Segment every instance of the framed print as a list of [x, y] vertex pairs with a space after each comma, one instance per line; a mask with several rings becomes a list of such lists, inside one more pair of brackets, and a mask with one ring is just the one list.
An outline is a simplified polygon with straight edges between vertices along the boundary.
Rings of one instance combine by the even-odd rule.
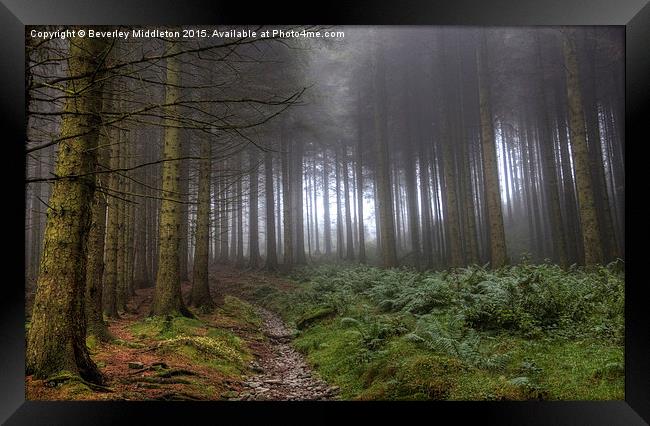
[[348, 415], [439, 417], [499, 424], [647, 424], [649, 418], [648, 332], [638, 254], [630, 250], [630, 218], [641, 209], [630, 204], [628, 186], [643, 186], [628, 173], [642, 155], [627, 156], [626, 140], [641, 138], [648, 93], [648, 6], [641, 1], [580, 3], [562, 2], [365, 2], [307, 10], [215, 2], [23, 2], [3, 0], [3, 114], [8, 132], [5, 163], [11, 236], [3, 312], [2, 419], [7, 424], [138, 424], [160, 414], [170, 421], [194, 423], [195, 415], [230, 422], [331, 420]]

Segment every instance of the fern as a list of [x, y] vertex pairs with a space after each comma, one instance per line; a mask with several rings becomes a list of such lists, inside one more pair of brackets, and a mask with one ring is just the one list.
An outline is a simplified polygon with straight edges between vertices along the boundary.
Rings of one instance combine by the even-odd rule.
[[407, 340], [423, 345], [433, 351], [457, 358], [468, 365], [481, 368], [497, 370], [505, 368], [510, 356], [506, 354], [487, 355], [480, 350], [481, 340], [475, 330], [466, 328], [463, 315], [454, 316], [441, 318], [429, 316], [423, 316], [418, 323], [415, 332], [406, 336]]

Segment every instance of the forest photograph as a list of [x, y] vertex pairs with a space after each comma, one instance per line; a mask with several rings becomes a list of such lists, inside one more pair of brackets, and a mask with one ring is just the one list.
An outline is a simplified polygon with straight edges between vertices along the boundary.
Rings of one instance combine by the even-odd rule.
[[25, 394], [27, 400], [192, 401], [385, 400], [623, 400], [625, 396], [625, 28], [613, 26], [478, 27], [474, 26], [179, 26], [25, 26]]

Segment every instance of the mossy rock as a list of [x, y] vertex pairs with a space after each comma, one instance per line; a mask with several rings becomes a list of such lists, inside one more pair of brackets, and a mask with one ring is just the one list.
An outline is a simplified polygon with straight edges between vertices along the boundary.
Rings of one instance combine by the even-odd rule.
[[308, 311], [299, 318], [296, 322], [296, 328], [299, 330], [303, 330], [316, 322], [331, 318], [336, 315], [336, 310], [331, 307], [325, 306], [323, 307], [319, 307]]
[[465, 369], [459, 360], [439, 356], [419, 355], [400, 361], [393, 361], [386, 363], [379, 363], [367, 370], [363, 377], [364, 385], [368, 389], [360, 394], [360, 399], [382, 400], [386, 399], [395, 400], [440, 400], [447, 399], [451, 391], [455, 385], [456, 379]]

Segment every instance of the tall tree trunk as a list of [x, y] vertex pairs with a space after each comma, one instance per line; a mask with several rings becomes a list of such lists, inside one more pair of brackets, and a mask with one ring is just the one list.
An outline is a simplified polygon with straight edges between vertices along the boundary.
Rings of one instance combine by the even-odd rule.
[[[86, 278], [86, 302], [87, 334], [102, 342], [106, 342], [112, 339], [106, 323], [103, 318], [102, 303], [105, 241], [106, 224], [107, 196], [106, 185], [108, 180], [105, 174], [96, 174], [96, 188], [92, 208], [92, 220], [88, 238]], [[97, 153], [97, 171], [102, 170], [108, 166], [110, 157], [110, 139], [107, 127], [103, 127], [99, 130]], [[103, 103], [102, 111], [108, 111], [112, 106], [112, 99], [107, 96]]]
[[[228, 195], [230, 199], [227, 205], [231, 212], [230, 229], [230, 245], [229, 256], [231, 261], [235, 261], [237, 254], [237, 224], [237, 210], [235, 200], [236, 195], [236, 191], [230, 183], [230, 190], [228, 191]], [[235, 168], [235, 163], [234, 158], [231, 158], [229, 162], [228, 161], [229, 174], [233, 175]], [[215, 185], [214, 189], [215, 207], [217, 204], [217, 198], [216, 194], [217, 192], [217, 188]]]
[[347, 155], [347, 148], [344, 148], [343, 165], [344, 197], [345, 206], [346, 212], [345, 216], [346, 228], [346, 260], [354, 261], [354, 249], [352, 225], [351, 212], [350, 192], [349, 185], [349, 177]]
[[393, 209], [395, 220], [396, 251], [398, 252], [402, 250], [402, 217], [401, 203], [400, 201], [402, 197], [400, 195], [401, 185], [399, 171], [397, 165], [391, 166], [392, 179], [391, 196], [394, 203], [393, 205]]
[[548, 104], [544, 81], [544, 71], [542, 53], [542, 45], [539, 34], [536, 32], [536, 50], [538, 74], [538, 91], [539, 109], [538, 113], [541, 114], [542, 120], [540, 127], [540, 144], [542, 166], [544, 171], [544, 189], [547, 195], [551, 232], [551, 239], [553, 243], [554, 256], [565, 268], [568, 264], [565, 239], [562, 230], [562, 221], [555, 158], [554, 140], [552, 136], [551, 120], [549, 110], [551, 106]]
[[596, 68], [597, 64], [597, 36], [591, 28], [590, 40], [593, 45], [587, 52], [589, 54], [586, 79], [587, 85], [584, 95], [585, 114], [587, 130], [587, 141], [594, 196], [594, 200], [601, 237], [601, 244], [603, 255], [603, 261], [613, 260], [619, 256], [615, 236], [606, 178], [602, 147], [604, 138], [600, 128], [600, 119]]
[[567, 29], [563, 35], [563, 48], [565, 64], [570, 134], [578, 197], [580, 223], [582, 230], [584, 254], [584, 264], [591, 265], [602, 263], [603, 255], [599, 226], [595, 206], [592, 179], [589, 167], [589, 161], [583, 106], [579, 80], [575, 38], [575, 30]]
[[238, 153], [238, 163], [237, 167], [238, 171], [237, 186], [236, 184], [237, 194], [237, 242], [236, 265], [238, 267], [242, 267], [244, 266], [243, 229], [243, 198], [242, 181], [243, 177], [242, 164], [242, 153]]
[[281, 131], [281, 153], [282, 183], [283, 219], [284, 245], [283, 268], [288, 271], [292, 268], [293, 262], [293, 242], [291, 200], [291, 177], [289, 173], [290, 169], [290, 154], [283, 123]]
[[[219, 239], [220, 243], [219, 252], [219, 257], [221, 263], [228, 263], [229, 246], [228, 248], [228, 232], [229, 228], [228, 219], [227, 185], [226, 180], [226, 162], [225, 160], [220, 163], [221, 167], [221, 176], [219, 180], [221, 199], [219, 204], [220, 208], [220, 222]], [[215, 191], [216, 193], [216, 186]]]
[[[179, 253], [179, 260], [180, 276], [181, 282], [185, 282], [189, 280], [188, 271], [188, 211], [189, 173], [189, 160], [185, 159], [180, 160], [180, 200], [182, 203], [178, 205], [180, 212], [180, 229], [179, 234], [180, 238]], [[189, 153], [189, 136], [186, 129], [180, 129], [179, 134], [181, 149], [180, 157], [187, 157]]]
[[315, 255], [321, 255], [320, 246], [319, 230], [318, 217], [317, 194], [316, 177], [316, 164], [315, 159], [312, 161], [311, 174], [312, 183], [313, 191], [313, 202], [312, 200], [314, 223], [315, 245]]
[[303, 180], [305, 183], [304, 193], [306, 208], [305, 214], [307, 219], [306, 227], [307, 231], [307, 250], [308, 256], [311, 260], [311, 252], [312, 230], [311, 226], [312, 209], [310, 191], [310, 181], [306, 169], [303, 172]]
[[375, 97], [374, 117], [376, 141], [376, 168], [377, 196], [379, 215], [381, 242], [381, 256], [383, 266], [388, 268], [397, 266], [397, 258], [395, 240], [395, 229], [393, 219], [393, 207], [391, 178], [388, 148], [387, 115], [387, 105], [384, 55], [383, 46], [379, 45], [374, 55], [376, 73], [373, 79], [373, 86]]
[[292, 187], [294, 194], [295, 205], [293, 206], [295, 210], [294, 218], [296, 231], [295, 262], [300, 265], [306, 263], [304, 240], [303, 189], [303, 142], [293, 142], [294, 168]]
[[365, 234], [363, 206], [363, 176], [362, 167], [363, 161], [361, 129], [362, 125], [359, 117], [359, 132], [356, 149], [356, 187], [357, 195], [358, 239], [359, 243], [358, 248], [359, 263], [366, 264], [365, 239]]
[[330, 205], [329, 202], [329, 171], [327, 157], [327, 150], [323, 150], [323, 194], [324, 224], [325, 255], [330, 256], [332, 251], [331, 230]]
[[198, 201], [195, 236], [196, 239], [194, 257], [192, 290], [191, 293], [191, 305], [201, 308], [204, 312], [211, 311], [214, 307], [214, 303], [210, 293], [208, 273], [210, 220], [210, 209], [211, 161], [211, 141], [207, 138], [201, 141], [198, 188], [197, 203]]
[[497, 162], [496, 146], [494, 138], [494, 132], [490, 104], [489, 76], [486, 59], [487, 55], [487, 42], [485, 30], [482, 30], [481, 39], [481, 44], [477, 52], [478, 56], [480, 118], [481, 124], [481, 137], [483, 156], [484, 175], [488, 214], [491, 261], [493, 269], [507, 264], [507, 257], [500, 191]]
[[411, 96], [410, 87], [408, 80], [408, 76], [405, 72], [403, 81], [404, 87], [403, 104], [405, 116], [407, 150], [405, 154], [404, 168], [407, 199], [409, 234], [410, 239], [412, 256], [415, 268], [420, 270], [421, 264], [420, 237], [420, 230], [418, 212], [418, 202], [416, 168], [416, 147], [415, 138], [412, 131], [413, 123], [413, 113], [410, 109], [411, 102], [408, 100]]
[[[128, 195], [126, 195], [128, 202], [126, 204], [126, 236], [125, 241], [127, 250], [125, 259], [126, 263], [125, 267], [126, 277], [126, 286], [128, 299], [135, 295], [134, 276], [134, 266], [135, 218], [135, 199], [132, 194], [134, 193], [134, 187], [133, 180], [129, 177], [133, 174], [132, 170], [127, 172], [127, 181], [126, 190]], [[127, 163], [127, 167], [132, 168], [135, 164], [134, 160], [136, 151], [135, 147], [136, 139], [134, 138], [129, 145]]]
[[[136, 210], [137, 214], [137, 226], [135, 236], [136, 242], [134, 268], [134, 287], [139, 289], [147, 287], [149, 283], [149, 264], [147, 252], [148, 225], [147, 210], [148, 198], [142, 198], [139, 202]], [[144, 183], [147, 179], [143, 170], [139, 175], [139, 180]]]
[[258, 194], [259, 190], [258, 173], [258, 155], [257, 148], [253, 147], [249, 153], [250, 182], [249, 185], [250, 189], [249, 204], [249, 267], [255, 269], [258, 267], [260, 260], [259, 245], [258, 222]]
[[[64, 371], [76, 373], [86, 380], [99, 383], [103, 382], [103, 377], [95, 364], [91, 359], [85, 342], [86, 332], [85, 297], [87, 244], [95, 186], [95, 176], [89, 174], [95, 170], [101, 95], [102, 66], [106, 53], [106, 41], [99, 39], [73, 37], [71, 41], [68, 63], [70, 76], [83, 76], [69, 81], [68, 90], [76, 95], [67, 98], [64, 109], [68, 114], [63, 115], [61, 126], [62, 141], [59, 145], [55, 174], [60, 178], [54, 181], [50, 198], [40, 271], [30, 325], [27, 335], [26, 364], [27, 374], [33, 374], [35, 378], [43, 379]], [[80, 174], [81, 178], [68, 178]]]
[[425, 149], [421, 142], [419, 150], [419, 174], [420, 192], [421, 208], [422, 230], [423, 268], [428, 269], [433, 266], [433, 225], [431, 220], [432, 214], [432, 201], [429, 196], [429, 187], [431, 186], [429, 176], [429, 168], [427, 161]]
[[278, 263], [277, 259], [276, 246], [275, 223], [275, 206], [273, 186], [273, 159], [271, 150], [267, 150], [265, 153], [265, 194], [266, 216], [266, 261], [265, 268], [268, 270], [273, 271], [277, 270]]
[[[116, 194], [118, 202], [117, 207], [117, 305], [118, 311], [127, 312], [127, 304], [128, 298], [126, 274], [126, 200], [124, 194], [126, 191], [126, 180], [122, 172], [118, 172], [118, 194]], [[126, 163], [128, 144], [127, 138], [125, 130], [119, 130], [119, 142], [120, 146], [119, 163], [119, 168], [122, 169], [126, 168]], [[124, 109], [123, 104], [120, 109]]]
[[[117, 198], [116, 194], [119, 190], [119, 177], [117, 172], [111, 172], [108, 180], [107, 217], [107, 227], [105, 239], [105, 265], [104, 272], [103, 310], [107, 317], [112, 318], [118, 318], [118, 309], [117, 296], [118, 288], [117, 263], [119, 228], [118, 224], [119, 216], [119, 204], [122, 202]], [[110, 167], [113, 171], [119, 168], [120, 146], [116, 137], [115, 140], [111, 140], [110, 151]], [[111, 134], [117, 136], [118, 132], [112, 132]]]
[[339, 152], [340, 148], [337, 147], [335, 158], [335, 188], [337, 196], [337, 206], [336, 210], [337, 214], [336, 230], [337, 236], [337, 256], [340, 260], [344, 258], [343, 224], [341, 200], [340, 177], [340, 156]]
[[[161, 203], [159, 226], [159, 252], [157, 276], [151, 315], [181, 315], [189, 317], [193, 316], [184, 304], [181, 292], [180, 261], [179, 257], [181, 238], [180, 232], [181, 226], [180, 195], [180, 159], [182, 152], [181, 140], [179, 136], [179, 129], [175, 127], [174, 117], [178, 116], [178, 107], [174, 104], [178, 101], [180, 94], [180, 59], [176, 56], [167, 57], [165, 96], [166, 112], [164, 135], [162, 174], [162, 189], [163, 199]], [[178, 52], [178, 44], [173, 43], [170, 47], [170, 53]]]
[[276, 245], [277, 257], [283, 257], [284, 255], [282, 248], [283, 248], [282, 230], [282, 215], [281, 211], [282, 207], [282, 190], [281, 173], [276, 172], [276, 188], [275, 192], [277, 195], [275, 202], [275, 209], [277, 242]]

